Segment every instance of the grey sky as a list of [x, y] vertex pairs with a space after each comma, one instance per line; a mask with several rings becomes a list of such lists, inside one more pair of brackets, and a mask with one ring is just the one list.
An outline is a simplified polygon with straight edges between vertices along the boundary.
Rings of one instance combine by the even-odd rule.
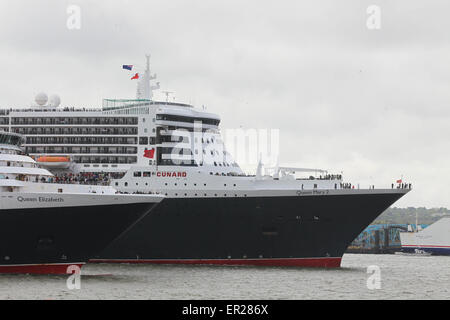
[[[221, 114], [223, 128], [280, 128], [280, 164], [307, 167], [318, 167], [345, 173], [346, 179], [362, 185], [388, 186], [402, 175], [415, 189], [395, 205], [402, 206], [450, 207], [450, 199], [447, 184], [450, 177], [450, 108], [450, 54], [449, 21], [450, 1], [253, 1], [166, 0], [162, 1], [40, 1], [2, 0], [0, 4], [0, 77], [1, 107], [19, 107], [29, 105], [37, 92], [59, 93], [65, 106], [100, 106], [102, 98], [134, 98], [136, 85], [121, 68], [121, 64], [143, 64], [143, 53], [152, 52], [152, 71], [157, 73], [163, 90], [175, 91], [176, 100], [207, 106], [207, 111]], [[81, 7], [81, 30], [68, 30], [66, 9], [71, 3]], [[369, 30], [366, 26], [368, 5], [378, 5], [381, 10], [381, 30]]]

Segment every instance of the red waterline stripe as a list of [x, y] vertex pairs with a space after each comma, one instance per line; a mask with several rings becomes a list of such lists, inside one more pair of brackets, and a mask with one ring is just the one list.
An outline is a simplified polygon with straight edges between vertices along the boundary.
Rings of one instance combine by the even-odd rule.
[[67, 270], [69, 266], [73, 266], [74, 265], [81, 268], [84, 263], [72, 263], [70, 264], [45, 264], [29, 265], [25, 264], [17, 265], [0, 265], [0, 273], [19, 274], [17, 273], [24, 274], [67, 274]]
[[215, 265], [238, 265], [261, 266], [283, 266], [306, 267], [339, 268], [341, 263], [341, 257], [334, 257], [332, 258], [284, 258], [279, 259], [275, 258], [271, 259], [196, 259], [129, 259], [131, 260], [123, 259], [92, 259], [88, 262], [95, 263], [129, 263], [142, 264], [146, 263], [151, 264], [192, 264]]

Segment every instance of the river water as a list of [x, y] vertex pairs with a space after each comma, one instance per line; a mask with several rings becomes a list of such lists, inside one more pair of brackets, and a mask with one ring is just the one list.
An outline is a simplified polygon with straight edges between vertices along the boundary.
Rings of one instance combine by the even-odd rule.
[[450, 257], [438, 256], [420, 256], [357, 254], [347, 254], [343, 257], [341, 269], [250, 267], [210, 266], [90, 264], [83, 267], [79, 283], [68, 276], [24, 275], [0, 275], [0, 299], [40, 299], [44, 300], [63, 299], [192, 299], [223, 299], [227, 300], [242, 299], [262, 300], [273, 299], [431, 299], [450, 299]]

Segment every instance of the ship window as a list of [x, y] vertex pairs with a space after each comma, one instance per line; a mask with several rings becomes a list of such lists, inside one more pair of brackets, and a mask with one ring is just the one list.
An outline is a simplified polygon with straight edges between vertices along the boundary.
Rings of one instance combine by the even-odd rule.
[[148, 137], [139, 137], [139, 144], [142, 145], [147, 145], [148, 143]]
[[126, 182], [125, 181], [124, 186], [128, 186], [128, 182]]
[[141, 177], [141, 172], [139, 171], [135, 172], [134, 173], [134, 177]]
[[150, 177], [151, 176], [151, 172], [143, 172], [143, 177]]

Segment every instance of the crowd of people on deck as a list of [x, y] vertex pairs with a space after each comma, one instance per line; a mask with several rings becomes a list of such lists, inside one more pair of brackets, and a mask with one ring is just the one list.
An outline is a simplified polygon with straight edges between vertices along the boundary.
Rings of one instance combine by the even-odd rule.
[[319, 180], [342, 180], [342, 175], [341, 175], [328, 174], [323, 176], [321, 175], [320, 174]]
[[48, 183], [75, 184], [103, 185], [109, 185], [110, 179], [119, 179], [123, 177], [124, 173], [110, 172], [106, 173], [79, 172], [81, 173], [57, 173], [51, 177], [42, 177], [39, 182]]
[[[397, 189], [411, 189], [412, 186], [411, 183], [398, 183], [397, 185]], [[392, 188], [393, 190], [394, 188], [394, 184], [393, 182], [391, 186]]]

